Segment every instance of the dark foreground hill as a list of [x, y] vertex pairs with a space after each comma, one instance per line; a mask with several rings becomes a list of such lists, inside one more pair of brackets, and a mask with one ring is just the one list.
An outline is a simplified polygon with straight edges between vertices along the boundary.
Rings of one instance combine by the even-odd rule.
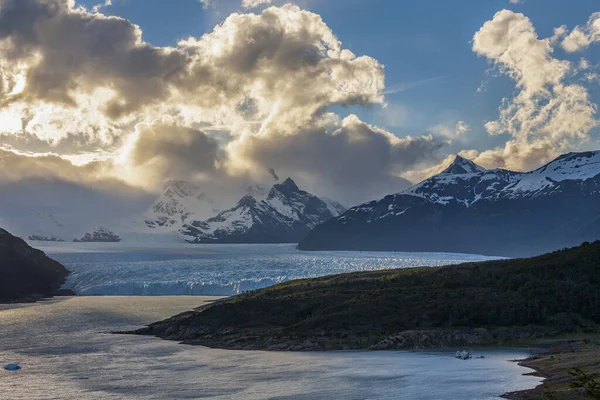
[[239, 349], [295, 350], [412, 348], [504, 343], [550, 336], [577, 330], [593, 330], [600, 321], [600, 241], [529, 259], [504, 260], [438, 268], [423, 268], [357, 273], [289, 282], [232, 298], [151, 325], [135, 333], [153, 335], [186, 343], [222, 348]]
[[42, 251], [32, 248], [23, 240], [10, 234], [6, 230], [0, 229], [0, 302], [20, 300], [56, 294], [64, 282], [69, 272], [59, 263], [46, 256]]

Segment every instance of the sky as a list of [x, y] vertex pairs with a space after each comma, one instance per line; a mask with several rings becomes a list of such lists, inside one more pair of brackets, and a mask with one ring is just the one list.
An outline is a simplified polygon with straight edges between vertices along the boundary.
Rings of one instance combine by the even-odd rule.
[[157, 193], [168, 179], [194, 180], [214, 191], [227, 191], [271, 180], [270, 170], [295, 179], [303, 188], [350, 205], [396, 192], [445, 168], [457, 153], [487, 168], [534, 169], [565, 152], [600, 149], [597, 107], [600, 97], [600, 7], [594, 0], [463, 0], [459, 1], [323, 0], [278, 1], [274, 0], [79, 0], [0, 0], [0, 184], [48, 178], [89, 187], [114, 187], [115, 182], [132, 189]]

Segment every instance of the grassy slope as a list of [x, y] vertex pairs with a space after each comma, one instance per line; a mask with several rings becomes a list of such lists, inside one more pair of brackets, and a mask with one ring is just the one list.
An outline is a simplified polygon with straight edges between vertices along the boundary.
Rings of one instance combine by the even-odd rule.
[[[588, 327], [600, 322], [600, 241], [530, 259], [496, 261], [439, 268], [422, 268], [349, 274], [289, 282], [229, 299], [214, 306], [181, 315], [153, 325], [138, 333], [153, 334], [169, 339], [183, 340], [188, 343], [230, 348], [312, 349], [349, 348], [368, 348], [389, 336], [406, 331], [433, 332], [484, 328], [494, 331], [479, 342], [509, 341], [521, 337], [514, 331], [526, 332], [523, 336], [541, 336]], [[436, 337], [430, 344], [434, 346], [449, 342]], [[498, 331], [499, 327], [510, 327], [508, 331]], [[308, 343], [294, 348], [294, 343]]]

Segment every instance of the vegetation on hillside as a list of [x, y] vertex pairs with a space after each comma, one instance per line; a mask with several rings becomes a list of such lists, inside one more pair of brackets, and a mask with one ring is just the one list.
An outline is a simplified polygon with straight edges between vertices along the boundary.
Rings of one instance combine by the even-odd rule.
[[[538, 337], [576, 330], [592, 331], [600, 320], [600, 241], [528, 259], [518, 259], [466, 264], [439, 268], [421, 268], [357, 273], [294, 281], [235, 297], [206, 308], [154, 324], [138, 333], [154, 334], [165, 338], [218, 347], [288, 349], [368, 348], [393, 335], [407, 331], [428, 332], [429, 336], [441, 331], [486, 329], [483, 341], [504, 341], [522, 337]], [[429, 338], [429, 345], [442, 345], [442, 339]], [[401, 343], [421, 343], [420, 339], [407, 341], [402, 337]], [[294, 346], [293, 343], [307, 343], [303, 346]]]

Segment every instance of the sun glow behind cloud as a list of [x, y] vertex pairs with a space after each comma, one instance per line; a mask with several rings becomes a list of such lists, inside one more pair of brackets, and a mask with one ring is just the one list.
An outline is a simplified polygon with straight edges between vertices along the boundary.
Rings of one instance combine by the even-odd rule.
[[[438, 169], [450, 144], [463, 143], [472, 131], [460, 117], [431, 128], [428, 132], [400, 138], [385, 130], [362, 121], [351, 110], [342, 116], [339, 106], [385, 107], [385, 96], [396, 94], [411, 86], [385, 87], [384, 65], [368, 55], [357, 55], [346, 48], [320, 16], [292, 5], [268, 7], [269, 0], [244, 2], [249, 8], [259, 5], [260, 14], [242, 8], [201, 37], [187, 37], [171, 47], [156, 47], [144, 42], [141, 28], [124, 19], [101, 14], [108, 1], [89, 11], [68, 0], [0, 0], [0, 24], [5, 28], [0, 35], [0, 139], [11, 137], [13, 149], [22, 146], [20, 156], [54, 154], [69, 162], [64, 168], [94, 166], [94, 177], [113, 178], [154, 190], [166, 179], [194, 179], [209, 184], [227, 181], [258, 181], [268, 178], [271, 167], [280, 175], [298, 176], [302, 187], [351, 203], [400, 190], [409, 183], [402, 177], [418, 178]], [[596, 107], [590, 102], [586, 88], [568, 81], [576, 66], [552, 56], [552, 46], [564, 45], [569, 33], [565, 28], [562, 39], [539, 39], [532, 23], [526, 16], [503, 10], [486, 23], [475, 36], [473, 51], [489, 60], [502, 73], [513, 79], [520, 93], [500, 106], [498, 118], [486, 125], [489, 133], [510, 135], [505, 146], [485, 151], [466, 150], [462, 153], [488, 166], [530, 167], [573, 146], [574, 141], [586, 140], [596, 123]], [[578, 51], [595, 43], [595, 17], [587, 25], [572, 31], [581, 31], [588, 40]], [[435, 84], [440, 77], [412, 84]], [[35, 25], [13, 23], [19, 20], [35, 21]], [[87, 174], [60, 174], [81, 178]], [[400, 121], [402, 116], [394, 115], [389, 120]]]

